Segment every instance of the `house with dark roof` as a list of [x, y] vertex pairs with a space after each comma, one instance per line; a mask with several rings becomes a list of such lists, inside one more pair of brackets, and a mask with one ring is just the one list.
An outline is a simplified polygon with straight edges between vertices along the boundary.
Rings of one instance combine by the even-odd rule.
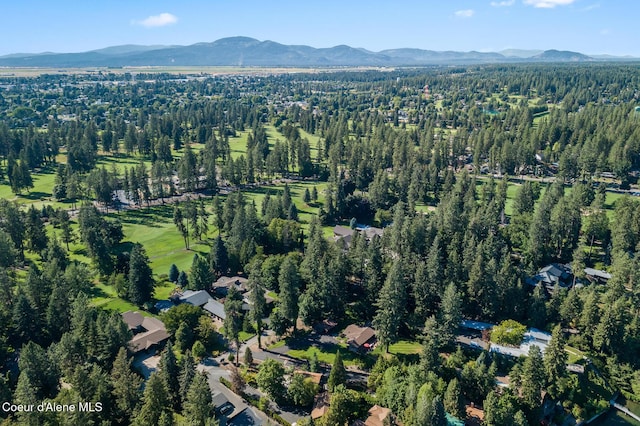
[[123, 320], [127, 325], [130, 331], [132, 331], [134, 334], [140, 330], [144, 317], [138, 312], [131, 311], [127, 311], [122, 314]]
[[570, 266], [561, 264], [554, 263], [541, 268], [535, 276], [527, 278], [526, 282], [533, 286], [544, 285], [549, 291], [553, 291], [556, 287], [569, 288], [573, 283], [573, 274]]
[[349, 248], [352, 242], [353, 237], [356, 232], [363, 236], [367, 241], [371, 241], [375, 237], [382, 237], [384, 230], [381, 228], [366, 226], [359, 226], [354, 229], [347, 227], [338, 225], [333, 228], [334, 241], [341, 246], [345, 251]]
[[358, 352], [359, 351], [368, 350], [372, 349], [376, 342], [376, 333], [374, 329], [370, 327], [362, 327], [352, 324], [343, 329], [342, 335], [346, 338], [349, 350]]
[[216, 296], [225, 297], [231, 287], [235, 287], [238, 292], [243, 293], [248, 291], [247, 285], [248, 279], [243, 277], [237, 276], [230, 277], [222, 276], [212, 284], [212, 291]]
[[200, 290], [196, 291], [190, 290], [186, 290], [180, 295], [179, 295], [178, 299], [180, 303], [188, 303], [192, 305], [200, 307], [206, 304], [210, 300], [212, 300], [212, 298], [206, 290]]
[[129, 311], [122, 314], [123, 320], [127, 325], [135, 334], [128, 344], [129, 349], [135, 354], [143, 351], [147, 351], [151, 349], [157, 349], [163, 346], [166, 341], [170, 336], [165, 327], [164, 323], [159, 319], [151, 317], [144, 317], [138, 312]]

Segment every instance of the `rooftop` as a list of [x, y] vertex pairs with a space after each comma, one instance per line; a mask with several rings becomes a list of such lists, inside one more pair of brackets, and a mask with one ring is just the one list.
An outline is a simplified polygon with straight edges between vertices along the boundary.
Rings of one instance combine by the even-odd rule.
[[188, 303], [195, 306], [201, 306], [206, 304], [212, 298], [207, 291], [203, 290], [194, 291], [190, 290], [186, 290], [179, 298], [180, 302], [184, 303]]
[[347, 326], [342, 333], [346, 337], [348, 344], [354, 344], [359, 347], [366, 343], [375, 336], [376, 333], [375, 330], [370, 327], [362, 327], [352, 324]]

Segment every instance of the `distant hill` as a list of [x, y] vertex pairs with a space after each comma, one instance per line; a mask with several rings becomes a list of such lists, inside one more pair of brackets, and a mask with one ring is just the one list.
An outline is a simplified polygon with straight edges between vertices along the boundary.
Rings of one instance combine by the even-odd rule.
[[11, 67], [111, 67], [134, 66], [280, 66], [303, 67], [364, 66], [416, 66], [438, 64], [458, 64], [524, 62], [580, 62], [597, 60], [592, 57], [575, 52], [552, 50], [543, 51], [511, 49], [500, 52], [472, 52], [438, 51], [406, 48], [392, 49], [375, 52], [343, 45], [326, 48], [318, 48], [302, 45], [286, 45], [271, 41], [261, 41], [247, 37], [228, 37], [213, 42], [201, 43], [185, 46], [153, 46], [125, 45], [109, 47], [81, 53], [67, 53], [13, 54], [0, 57], [0, 66]]
[[547, 50], [539, 54], [533, 56], [530, 58], [538, 61], [551, 62], [580, 62], [593, 61], [594, 59], [586, 55], [577, 52], [567, 51]]
[[506, 49], [498, 52], [506, 57], [525, 58], [529, 58], [539, 54], [543, 53], [543, 50], [534, 50], [512, 49]]

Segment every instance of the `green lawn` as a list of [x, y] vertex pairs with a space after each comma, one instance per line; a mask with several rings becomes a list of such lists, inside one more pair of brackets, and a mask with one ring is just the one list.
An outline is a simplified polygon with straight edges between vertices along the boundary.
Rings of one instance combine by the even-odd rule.
[[361, 365], [364, 360], [364, 356], [355, 353], [348, 350], [346, 344], [324, 344], [322, 348], [315, 346], [310, 346], [305, 349], [292, 349], [286, 353], [295, 358], [310, 360], [313, 356], [314, 351], [315, 352], [319, 361], [324, 363], [331, 364], [334, 362], [335, 356], [339, 349], [345, 365]]
[[164, 300], [168, 299], [172, 292], [175, 290], [176, 286], [172, 283], [168, 281], [164, 280], [158, 280], [158, 281], [154, 290], [154, 298], [158, 300]]
[[155, 274], [168, 274], [170, 266], [173, 262], [181, 270], [189, 270], [195, 253], [206, 255], [210, 248], [205, 244], [192, 241], [189, 251], [185, 249], [184, 240], [173, 222], [173, 213], [174, 205], [165, 205], [155, 206], [110, 214], [112, 218], [119, 219], [122, 223], [125, 237], [121, 249], [128, 250], [131, 243], [139, 243], [143, 245], [149, 257], [151, 266]]
[[111, 287], [102, 283], [94, 284], [94, 287], [92, 293], [92, 304], [97, 307], [118, 312], [121, 313], [129, 311], [137, 311], [146, 316], [155, 316], [147, 311], [142, 310], [136, 305], [129, 302], [117, 296], [115, 290]]
[[242, 342], [244, 342], [255, 336], [255, 333], [249, 333], [242, 331], [240, 331], [239, 334], [239, 340]]
[[420, 343], [413, 341], [408, 341], [402, 340], [389, 346], [389, 353], [399, 355], [397, 354], [407, 355], [416, 354], [422, 352], [422, 346]]

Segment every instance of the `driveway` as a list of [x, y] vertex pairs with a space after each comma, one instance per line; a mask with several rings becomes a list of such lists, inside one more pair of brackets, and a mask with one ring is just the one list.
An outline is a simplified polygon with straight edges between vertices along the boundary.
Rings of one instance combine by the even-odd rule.
[[134, 357], [132, 365], [136, 369], [144, 376], [145, 380], [149, 378], [152, 373], [156, 371], [160, 359], [160, 355], [152, 355], [142, 353], [144, 354], [139, 354]]

